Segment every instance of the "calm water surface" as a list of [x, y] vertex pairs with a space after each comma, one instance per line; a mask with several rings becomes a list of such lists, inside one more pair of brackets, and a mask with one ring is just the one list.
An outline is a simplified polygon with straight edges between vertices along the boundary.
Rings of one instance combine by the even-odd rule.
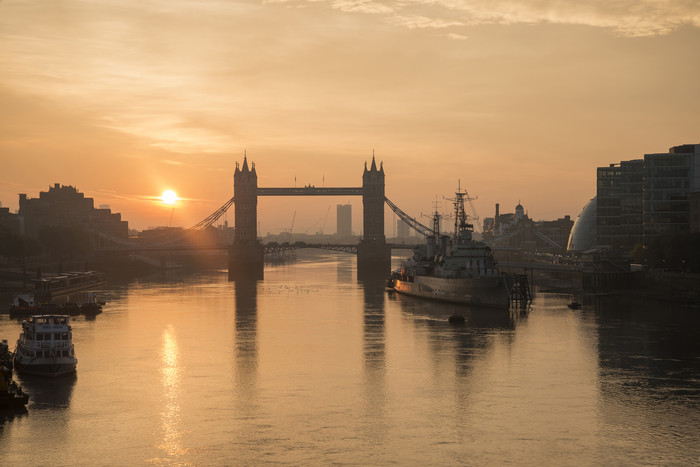
[[[225, 271], [140, 280], [106, 288], [102, 295], [109, 299], [103, 313], [91, 321], [79, 316], [72, 320], [75, 349], [79, 359], [77, 377], [52, 381], [15, 376], [31, 396], [27, 415], [0, 416], [0, 465], [199, 465], [283, 463], [298, 464], [501, 465], [700, 464], [700, 314], [670, 307], [596, 303], [575, 311], [567, 309], [568, 296], [539, 294], [527, 314], [475, 309], [427, 302], [384, 293], [383, 282], [356, 282], [354, 257], [301, 253], [296, 264], [265, 269], [265, 281], [251, 284], [228, 283]], [[20, 323], [0, 314], [0, 337], [14, 343], [20, 333]], [[455, 312], [466, 316], [466, 325], [450, 325], [446, 319]]]

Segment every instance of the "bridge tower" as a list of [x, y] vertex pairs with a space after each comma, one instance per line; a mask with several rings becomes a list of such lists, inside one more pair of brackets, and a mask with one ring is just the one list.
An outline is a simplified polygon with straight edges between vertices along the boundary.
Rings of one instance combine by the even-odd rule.
[[229, 280], [252, 279], [263, 279], [263, 250], [261, 242], [257, 239], [257, 175], [254, 162], [250, 170], [245, 155], [242, 167], [236, 162], [234, 177], [235, 232], [233, 244], [229, 252]]
[[363, 218], [363, 237], [358, 246], [358, 276], [363, 277], [374, 274], [374, 275], [387, 276], [390, 271], [391, 251], [386, 243], [384, 231], [385, 178], [382, 162], [378, 170], [373, 155], [371, 166], [368, 171], [366, 162], [362, 178]]

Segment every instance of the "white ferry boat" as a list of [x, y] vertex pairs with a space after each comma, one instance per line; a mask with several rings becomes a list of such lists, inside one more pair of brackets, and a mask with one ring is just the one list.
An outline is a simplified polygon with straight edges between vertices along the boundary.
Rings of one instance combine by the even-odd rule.
[[71, 328], [68, 315], [34, 315], [22, 322], [22, 331], [17, 342], [14, 359], [15, 368], [19, 371], [28, 374], [54, 377], [74, 373], [76, 369], [77, 361], [74, 351]]

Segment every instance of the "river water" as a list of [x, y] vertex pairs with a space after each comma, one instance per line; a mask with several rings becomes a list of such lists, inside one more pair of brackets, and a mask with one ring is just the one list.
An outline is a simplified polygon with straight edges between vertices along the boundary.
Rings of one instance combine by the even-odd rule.
[[[266, 268], [264, 282], [229, 283], [225, 271], [186, 273], [110, 284], [99, 294], [109, 300], [103, 312], [92, 321], [80, 316], [71, 319], [78, 364], [77, 376], [50, 381], [14, 375], [31, 397], [27, 414], [0, 417], [0, 465], [249, 465], [253, 464], [458, 465], [659, 465], [700, 464], [700, 313], [661, 305], [598, 302], [577, 310], [567, 309], [568, 296], [539, 293], [528, 312], [503, 312], [433, 303], [385, 293], [382, 281], [357, 282], [353, 256], [300, 252], [296, 263]], [[20, 333], [20, 322], [0, 314], [0, 337], [14, 343]], [[467, 317], [464, 325], [449, 324], [447, 318], [456, 312]]]

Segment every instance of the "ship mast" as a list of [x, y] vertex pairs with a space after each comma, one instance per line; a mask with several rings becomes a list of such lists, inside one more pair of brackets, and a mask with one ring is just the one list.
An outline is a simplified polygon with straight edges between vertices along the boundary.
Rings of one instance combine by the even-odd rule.
[[468, 217], [465, 211], [464, 203], [465, 199], [471, 202], [472, 200], [476, 199], [469, 196], [466, 190], [462, 191], [461, 188], [461, 179], [458, 182], [458, 189], [455, 193], [455, 198], [449, 200], [452, 201], [455, 209], [454, 218], [455, 216], [454, 241], [456, 243], [461, 243], [464, 236], [463, 233], [468, 232], [472, 233], [474, 225], [467, 222]]

